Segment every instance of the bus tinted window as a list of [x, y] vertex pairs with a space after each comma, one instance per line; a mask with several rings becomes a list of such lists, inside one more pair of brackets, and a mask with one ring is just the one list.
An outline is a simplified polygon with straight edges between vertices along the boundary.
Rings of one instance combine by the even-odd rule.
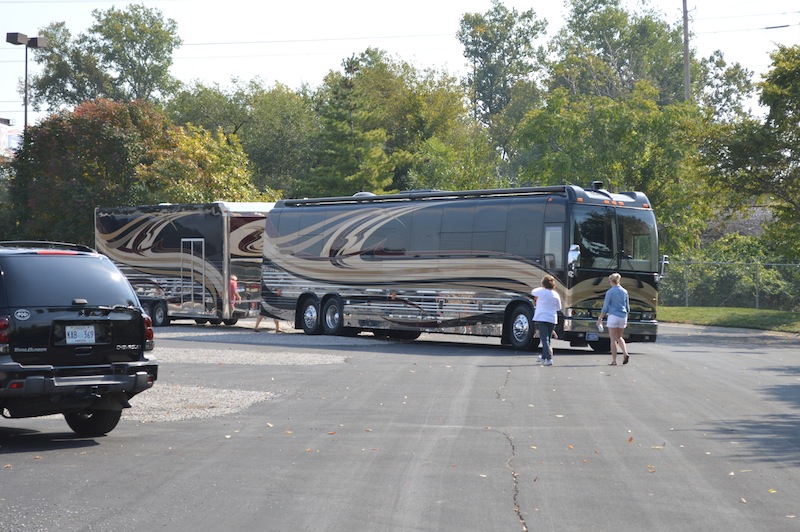
[[615, 219], [613, 210], [609, 207], [576, 205], [573, 212], [573, 243], [580, 246], [581, 255], [579, 266], [585, 268], [614, 268], [616, 263], [614, 253]]
[[442, 207], [439, 205], [432, 205], [413, 211], [411, 218], [411, 237], [409, 247], [409, 252], [411, 255], [420, 254], [425, 254], [429, 252], [437, 252], [440, 248], [440, 235], [442, 220]]
[[457, 252], [460, 254], [472, 252], [472, 241], [473, 233], [472, 229], [476, 203], [473, 199], [466, 201], [462, 201], [450, 202], [444, 206], [442, 221], [441, 238], [441, 250], [443, 255], [448, 255], [448, 252]]
[[409, 248], [410, 232], [410, 216], [393, 216], [390, 210], [385, 210], [372, 216], [373, 221], [368, 224], [372, 226], [365, 242], [365, 248], [369, 251], [364, 255], [365, 259], [373, 258], [382, 259], [406, 256]]
[[542, 228], [544, 221], [545, 202], [538, 198], [514, 198], [511, 204], [508, 215], [508, 224], [506, 232], [506, 253], [534, 260], [541, 257], [543, 244], [542, 243], [543, 233]]
[[654, 213], [648, 210], [628, 210], [618, 209], [617, 213], [623, 254], [620, 269], [647, 272], [658, 272], [658, 258], [656, 228]]

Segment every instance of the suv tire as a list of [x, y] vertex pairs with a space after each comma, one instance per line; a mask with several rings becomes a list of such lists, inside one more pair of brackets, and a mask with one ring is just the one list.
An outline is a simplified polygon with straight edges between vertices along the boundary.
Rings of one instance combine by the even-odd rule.
[[103, 436], [115, 428], [121, 418], [122, 410], [85, 410], [87, 411], [64, 413], [65, 420], [71, 429], [78, 435], [82, 437], [92, 437]]

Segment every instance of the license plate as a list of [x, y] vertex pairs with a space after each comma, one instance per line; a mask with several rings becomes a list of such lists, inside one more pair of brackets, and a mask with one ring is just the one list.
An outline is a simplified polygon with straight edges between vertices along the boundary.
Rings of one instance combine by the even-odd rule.
[[66, 326], [66, 344], [91, 344], [95, 343], [96, 334], [94, 325], [81, 325], [77, 326]]
[[599, 334], [597, 333], [586, 333], [586, 341], [592, 342], [593, 341], [598, 341], [599, 339]]

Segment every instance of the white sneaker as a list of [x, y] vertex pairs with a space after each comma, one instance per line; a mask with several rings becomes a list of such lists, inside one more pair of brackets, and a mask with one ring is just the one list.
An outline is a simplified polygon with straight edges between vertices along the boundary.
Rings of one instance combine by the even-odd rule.
[[547, 359], [543, 361], [543, 366], [549, 366], [553, 365], [553, 363], [552, 359]]
[[538, 361], [540, 364], [543, 360], [543, 358], [541, 354], [539, 354], [538, 357]]

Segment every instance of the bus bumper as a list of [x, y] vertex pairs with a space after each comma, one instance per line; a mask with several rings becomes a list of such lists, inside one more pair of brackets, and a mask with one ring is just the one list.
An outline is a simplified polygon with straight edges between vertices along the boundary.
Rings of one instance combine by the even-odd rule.
[[[607, 329], [602, 332], [597, 331], [596, 320], [586, 319], [565, 318], [564, 323], [564, 333], [562, 339], [573, 342], [577, 345], [590, 342], [609, 337]], [[631, 342], [655, 342], [657, 338], [657, 321], [629, 321], [623, 335], [626, 341]]]

